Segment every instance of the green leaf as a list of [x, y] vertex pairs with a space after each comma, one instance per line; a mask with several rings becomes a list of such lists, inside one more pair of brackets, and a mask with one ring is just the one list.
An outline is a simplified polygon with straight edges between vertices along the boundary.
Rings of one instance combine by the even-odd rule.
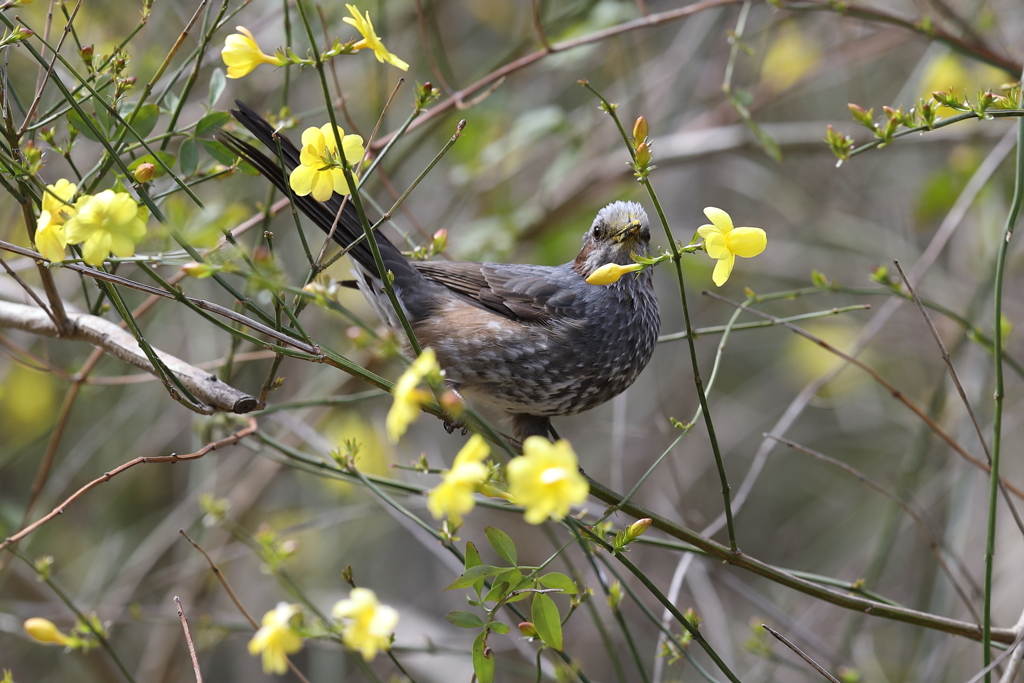
[[489, 526], [485, 528], [485, 534], [490, 544], [499, 556], [513, 566], [517, 564], [517, 553], [514, 542], [507, 534], [498, 528]]
[[230, 113], [217, 111], [209, 113], [200, 119], [195, 128], [195, 136], [201, 136], [208, 133], [217, 128], [221, 127], [232, 119]]
[[[99, 139], [89, 126], [76, 111], [70, 110], [67, 114], [67, 118], [70, 125], [74, 126], [85, 138], [98, 142]], [[99, 128], [99, 124], [94, 117], [89, 117], [92, 123]]]
[[547, 588], [554, 588], [561, 589], [564, 594], [574, 594], [578, 593], [578, 588], [571, 578], [564, 574], [556, 572], [553, 572], [539, 577], [538, 581]]
[[110, 130], [111, 123], [110, 118], [110, 114], [105, 107], [101, 103], [97, 102], [94, 106], [95, 114], [95, 118], [98, 124], [101, 128], [105, 132]]
[[190, 176], [195, 173], [198, 165], [198, 149], [197, 144], [194, 138], [187, 138], [181, 145], [179, 152], [179, 163], [182, 173], [186, 176]]
[[132, 124], [132, 128], [140, 137], [144, 139], [151, 133], [155, 126], [160, 115], [160, 111], [158, 106], [154, 104], [146, 104], [141, 107]]
[[465, 552], [465, 568], [469, 569], [476, 566], [482, 565], [482, 561], [479, 552], [473, 542], [467, 542]]
[[226, 86], [226, 79], [224, 71], [219, 68], [215, 68], [211, 76], [209, 88], [209, 95], [208, 106], [212, 109], [223, 92]]
[[509, 591], [509, 585], [507, 581], [502, 581], [496, 580], [492, 585], [490, 589], [483, 598], [483, 602], [498, 601]]
[[494, 677], [495, 665], [494, 654], [488, 648], [485, 653], [486, 646], [485, 637], [486, 631], [482, 631], [474, 641], [472, 649], [472, 657], [474, 672], [476, 676], [478, 683], [493, 683]]
[[497, 567], [486, 565], [479, 565], [469, 568], [449, 586], [444, 590], [449, 590], [469, 587], [479, 580], [498, 574], [507, 570], [505, 567]]
[[504, 635], [510, 633], [510, 627], [504, 623], [495, 621], [491, 623], [490, 627], [492, 631]]
[[230, 166], [235, 163], [237, 156], [221, 143], [214, 140], [199, 140], [199, 142], [214, 159], [226, 166]]
[[[129, 171], [133, 171], [140, 165], [144, 163], [153, 163], [155, 167], [154, 174], [154, 179], [167, 174], [165, 170], [152, 154], [147, 154], [131, 162], [128, 166]], [[168, 168], [173, 167], [176, 161], [176, 157], [172, 154], [161, 151], [155, 151], [156, 156], [166, 164]]]
[[447, 620], [454, 625], [460, 628], [478, 628], [483, 626], [483, 622], [477, 614], [466, 611], [457, 611], [450, 611], [446, 616]]
[[547, 645], [557, 650], [562, 651], [562, 632], [561, 623], [557, 607], [554, 602], [548, 595], [541, 593], [536, 593], [533, 597], [531, 615], [533, 623], [541, 640]]

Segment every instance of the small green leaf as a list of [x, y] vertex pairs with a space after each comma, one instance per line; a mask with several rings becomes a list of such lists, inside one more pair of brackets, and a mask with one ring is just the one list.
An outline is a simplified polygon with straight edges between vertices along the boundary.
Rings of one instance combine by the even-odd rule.
[[561, 589], [564, 594], [574, 594], [578, 593], [578, 588], [571, 578], [564, 574], [556, 572], [553, 572], [539, 577], [539, 582], [547, 588], [554, 588]]
[[179, 150], [179, 163], [182, 173], [186, 176], [190, 176], [195, 173], [198, 165], [198, 149], [197, 144], [194, 138], [188, 138], [183, 141]]
[[474, 543], [467, 541], [465, 553], [465, 568], [469, 569], [475, 566], [483, 565], [479, 552]]
[[499, 556], [513, 566], [517, 564], [517, 553], [514, 542], [507, 534], [498, 528], [489, 526], [485, 528], [485, 534], [490, 544]]
[[235, 163], [237, 156], [221, 143], [214, 140], [199, 140], [199, 142], [214, 159], [226, 166], [230, 166]]
[[446, 616], [447, 620], [454, 625], [460, 628], [478, 628], [483, 626], [483, 622], [478, 615], [472, 612], [458, 610], [449, 612]]
[[217, 67], [213, 72], [210, 80], [208, 106], [212, 109], [223, 92], [226, 86], [226, 79], [224, 71]]
[[488, 592], [483, 598], [483, 602], [496, 601], [500, 600], [508, 591], [509, 587], [508, 581], [495, 581]]
[[132, 128], [140, 137], [144, 139], [151, 133], [155, 126], [160, 115], [160, 111], [158, 106], [154, 104], [146, 104], [141, 107], [132, 124]]
[[201, 136], [210, 132], [215, 129], [220, 127], [232, 119], [231, 115], [226, 112], [215, 111], [208, 114], [200, 119], [195, 128], [195, 136]]
[[[99, 142], [99, 137], [91, 130], [89, 126], [76, 111], [70, 110], [67, 114], [67, 118], [70, 125], [74, 126], [85, 138]], [[94, 117], [90, 117], [91, 123], [99, 128], [99, 124]]]
[[94, 106], [95, 114], [95, 119], [100, 127], [105, 132], [110, 130], [111, 123], [110, 120], [110, 114], [102, 103], [103, 102], [96, 102]]
[[504, 635], [510, 633], [510, 627], [504, 623], [495, 621], [490, 624], [490, 629], [496, 633]]
[[494, 679], [495, 664], [493, 652], [486, 648], [485, 635], [487, 631], [482, 631], [474, 641], [472, 649], [472, 657], [474, 672], [476, 676], [478, 683], [492, 683]]
[[506, 567], [497, 567], [486, 565], [479, 565], [469, 568], [449, 586], [444, 590], [448, 590], [471, 587], [477, 581], [500, 573], [506, 571]]
[[562, 651], [562, 632], [561, 623], [557, 607], [554, 602], [548, 595], [541, 593], [536, 593], [533, 597], [531, 615], [533, 623], [539, 636], [545, 644], [557, 650]]

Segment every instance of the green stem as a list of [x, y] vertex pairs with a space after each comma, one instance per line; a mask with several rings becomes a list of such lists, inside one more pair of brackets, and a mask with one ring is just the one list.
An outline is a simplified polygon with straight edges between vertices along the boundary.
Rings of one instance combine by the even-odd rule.
[[[1006, 256], [1024, 194], [1024, 118], [1019, 118], [1017, 126], [1018, 135], [1013, 199], [999, 246], [995, 272], [993, 349], [995, 368], [995, 388], [987, 533], [985, 556], [983, 627], [982, 645], [984, 666], [988, 667], [991, 661], [991, 614], [993, 566], [997, 517], [997, 506], [1000, 481], [999, 475], [1003, 402], [1004, 398], [1002, 314], [1003, 284]], [[985, 672], [985, 683], [991, 683], [991, 670]]]
[[[639, 181], [645, 188], [651, 198], [664, 229], [672, 255], [679, 289], [690, 358], [694, 376], [694, 381], [721, 483], [727, 529], [731, 552], [738, 553], [731, 507], [730, 490], [713, 421], [708, 406], [703, 382], [701, 377], [693, 339], [693, 329], [690, 318], [684, 278], [681, 263], [681, 252], [675, 240], [659, 199], [645, 171], [638, 169], [637, 174]], [[612, 118], [617, 127], [635, 165], [636, 161], [635, 150], [615, 111], [616, 107], [584, 80], [583, 85], [601, 100], [604, 109]]]

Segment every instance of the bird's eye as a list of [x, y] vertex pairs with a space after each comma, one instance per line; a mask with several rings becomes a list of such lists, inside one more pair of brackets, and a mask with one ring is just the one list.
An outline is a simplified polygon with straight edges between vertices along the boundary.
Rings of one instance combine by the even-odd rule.
[[601, 226], [595, 225], [592, 230], [592, 234], [596, 239], [600, 239], [603, 234], [603, 230]]

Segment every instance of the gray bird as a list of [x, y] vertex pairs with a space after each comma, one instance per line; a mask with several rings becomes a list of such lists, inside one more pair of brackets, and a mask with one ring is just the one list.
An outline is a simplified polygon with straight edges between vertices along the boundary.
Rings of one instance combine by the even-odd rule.
[[[637, 275], [628, 273], [612, 285], [588, 285], [586, 278], [605, 263], [632, 264], [631, 253], [648, 255], [650, 235], [649, 220], [641, 204], [617, 201], [601, 209], [583, 238], [583, 247], [574, 260], [560, 266], [409, 260], [380, 233], [376, 233], [383, 264], [394, 274], [394, 289], [421, 347], [434, 349], [449, 386], [476, 406], [497, 411], [509, 418], [515, 439], [552, 434], [550, 417], [580, 413], [608, 401], [630, 386], [651, 359], [661, 323], [650, 268]], [[285, 168], [253, 146], [224, 132], [219, 138], [289, 196], [288, 173], [299, 164], [299, 150], [253, 110], [238, 100], [233, 116], [276, 155], [279, 144]], [[293, 197], [298, 209], [344, 248], [364, 234], [354, 206], [336, 193], [325, 203], [307, 197]], [[402, 329], [384, 290], [370, 249], [364, 240], [348, 252], [358, 266], [359, 286], [384, 321], [397, 329]]]

